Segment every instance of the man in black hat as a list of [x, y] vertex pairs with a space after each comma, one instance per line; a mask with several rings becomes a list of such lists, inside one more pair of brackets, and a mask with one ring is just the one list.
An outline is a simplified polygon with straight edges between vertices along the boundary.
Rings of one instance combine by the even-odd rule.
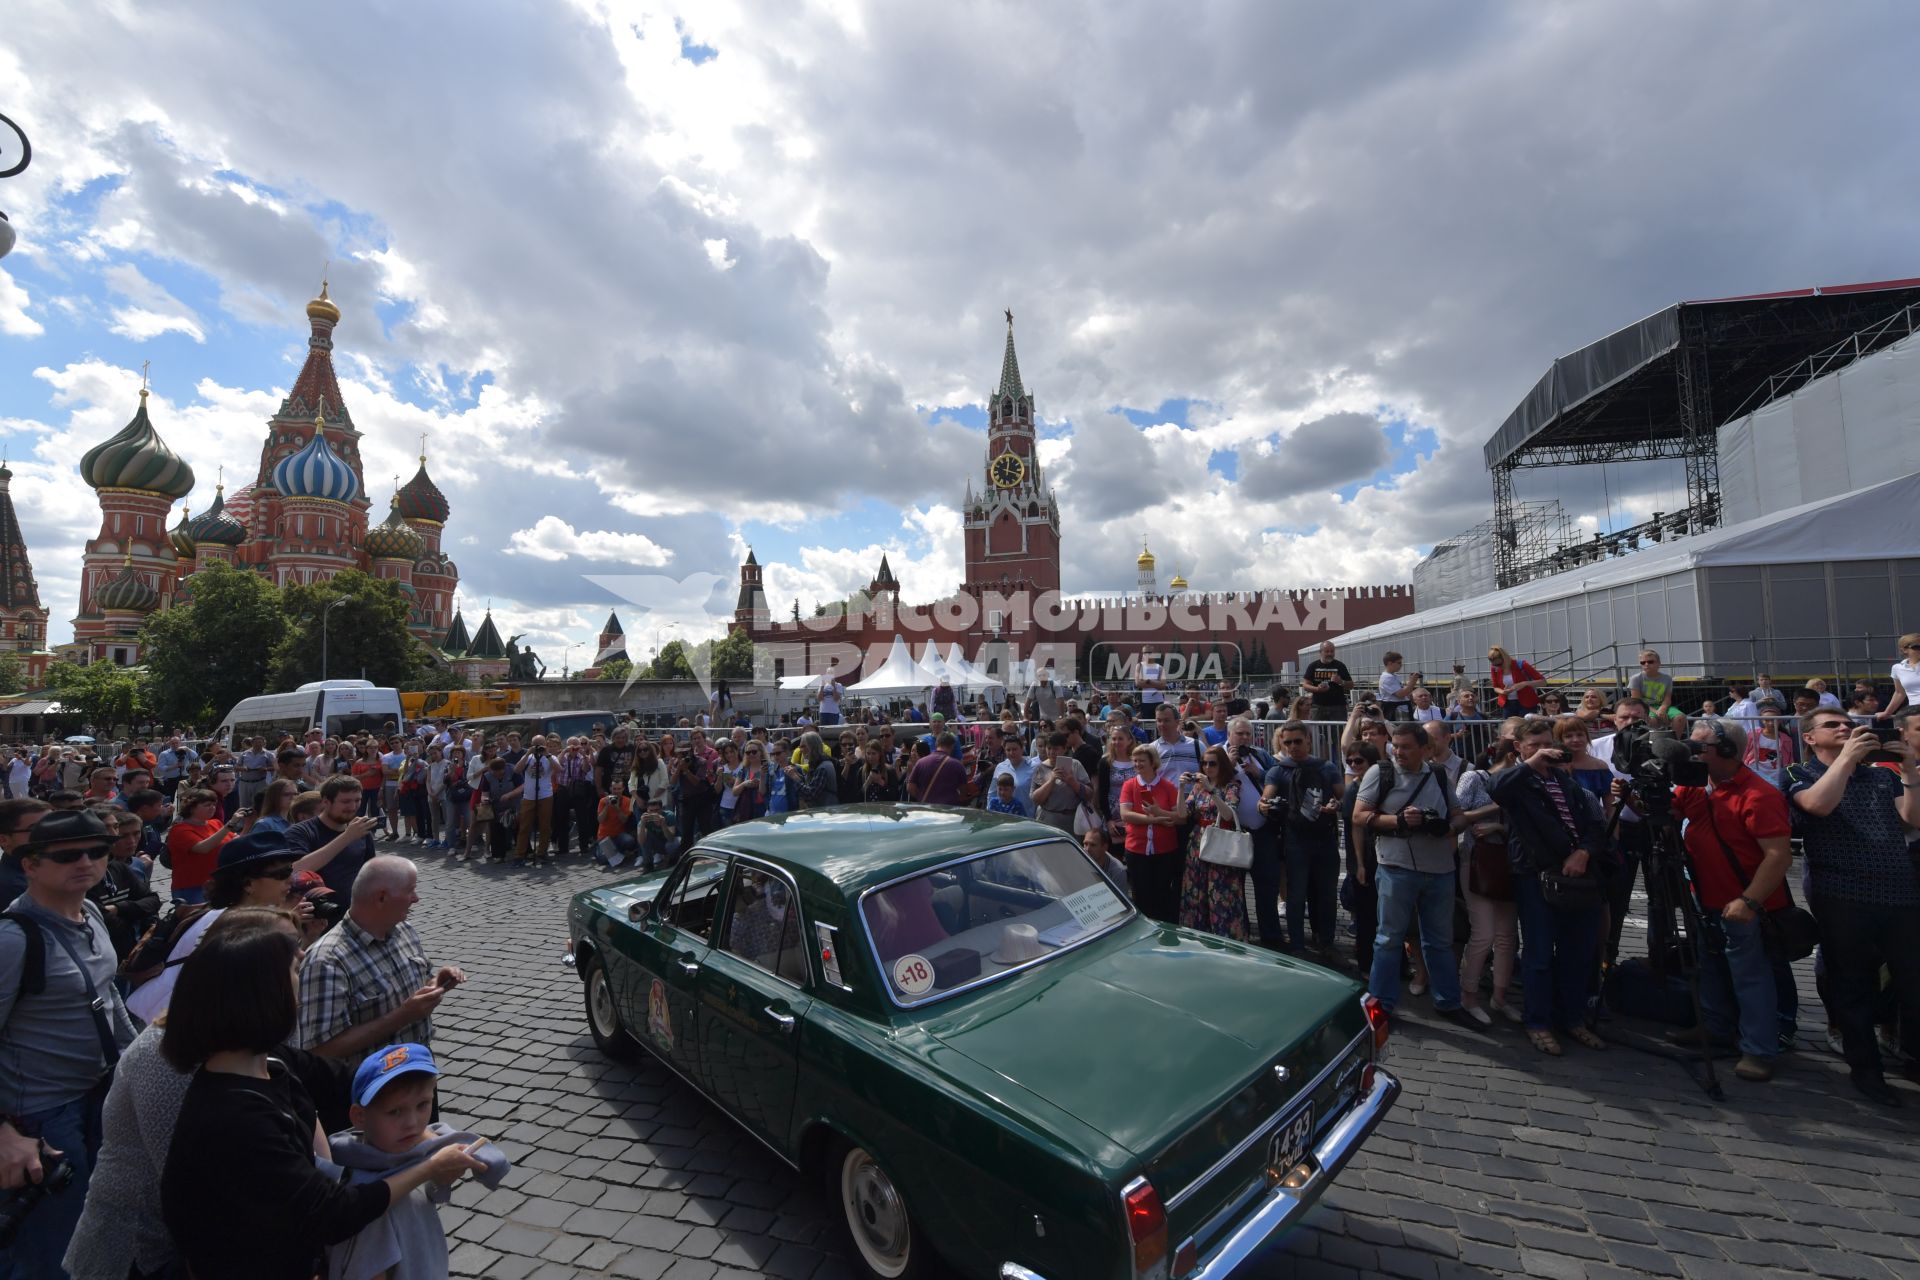
[[0, 919], [0, 1117], [0, 1189], [10, 1190], [42, 1179], [57, 1159], [72, 1166], [72, 1181], [63, 1192], [46, 1198], [29, 1212], [9, 1248], [0, 1251], [0, 1275], [56, 1275], [79, 1216], [99, 1144], [101, 1109], [114, 1064], [135, 1032], [113, 980], [117, 961], [104, 917], [85, 895], [101, 879], [113, 835], [97, 816], [84, 812], [47, 814], [13, 852], [27, 875], [27, 889]]

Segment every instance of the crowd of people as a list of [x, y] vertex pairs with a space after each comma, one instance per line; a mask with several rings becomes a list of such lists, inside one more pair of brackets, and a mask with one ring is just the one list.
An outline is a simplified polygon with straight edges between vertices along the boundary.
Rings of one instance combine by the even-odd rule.
[[[818, 724], [645, 727], [619, 720], [579, 737], [486, 737], [445, 721], [377, 734], [194, 746], [183, 739], [9, 749], [0, 817], [0, 1135], [0, 1191], [29, 1200], [11, 1237], [0, 1226], [0, 1274], [94, 1277], [379, 1275], [396, 1250], [444, 1256], [431, 1204], [467, 1172], [497, 1182], [504, 1162], [484, 1141], [439, 1123], [433, 1099], [432, 1011], [465, 980], [457, 965], [434, 965], [408, 919], [420, 885], [415, 864], [375, 843], [529, 865], [576, 854], [615, 869], [663, 867], [712, 830], [761, 817], [861, 803], [912, 801], [1025, 817], [1073, 835], [1145, 915], [1344, 968], [1350, 962], [1390, 1014], [1429, 992], [1435, 1013], [1481, 1035], [1508, 1021], [1542, 1054], [1605, 1050], [1599, 1013], [1634, 890], [1672, 813], [1688, 888], [1706, 924], [1698, 957], [1704, 1025], [1675, 1029], [1681, 1044], [1738, 1055], [1736, 1075], [1762, 1083], [1798, 1041], [1801, 995], [1790, 963], [1812, 948], [1827, 1037], [1863, 1096], [1897, 1107], [1888, 1073], [1920, 1075], [1920, 634], [1905, 636], [1889, 697], [1864, 684], [1845, 705], [1821, 683], [1735, 682], [1725, 706], [1684, 707], [1651, 650], [1627, 688], [1566, 690], [1496, 646], [1485, 677], [1432, 686], [1389, 653], [1378, 681], [1362, 690], [1329, 643], [1289, 689], [1254, 702], [1236, 685], [1175, 690], [1153, 678], [1083, 699], [1067, 690], [965, 721], [949, 696], [900, 718], [823, 702]], [[1648, 781], [1652, 726], [1668, 729], [1695, 776]], [[210, 1194], [236, 1210], [213, 1229], [198, 1211]]]

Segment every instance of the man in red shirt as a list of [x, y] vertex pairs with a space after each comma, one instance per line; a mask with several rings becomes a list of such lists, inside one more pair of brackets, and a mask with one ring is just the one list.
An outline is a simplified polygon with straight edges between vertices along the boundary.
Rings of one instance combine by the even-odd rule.
[[1734, 1071], [1742, 1079], [1759, 1082], [1771, 1079], [1779, 1047], [1778, 998], [1772, 963], [1763, 944], [1761, 916], [1792, 903], [1784, 882], [1791, 862], [1791, 817], [1784, 794], [1745, 765], [1746, 733], [1736, 721], [1709, 718], [1696, 724], [1691, 739], [1705, 745], [1701, 757], [1710, 777], [1709, 786], [1675, 788], [1675, 814], [1687, 823], [1684, 837], [1689, 866], [1705, 912], [1725, 940], [1722, 955], [1702, 955], [1701, 1002], [1706, 1034], [1713, 1041], [1732, 1041], [1736, 1024], [1741, 1057]]

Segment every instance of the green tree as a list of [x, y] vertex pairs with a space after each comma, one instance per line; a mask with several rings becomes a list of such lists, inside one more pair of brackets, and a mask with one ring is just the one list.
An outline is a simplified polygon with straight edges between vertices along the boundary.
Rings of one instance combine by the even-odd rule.
[[609, 660], [601, 666], [598, 678], [604, 681], [625, 681], [633, 672], [634, 665], [629, 658], [617, 657]]
[[147, 696], [153, 715], [174, 723], [211, 725], [240, 700], [268, 691], [276, 651], [288, 629], [280, 590], [258, 573], [214, 562], [192, 576], [192, 600], [148, 616], [141, 630], [141, 660], [147, 672]]
[[[423, 664], [418, 645], [407, 629], [410, 599], [393, 580], [377, 579], [355, 569], [316, 583], [288, 585], [283, 592], [288, 631], [275, 656], [275, 681], [285, 689], [322, 677], [323, 625], [326, 654], [326, 676], [333, 678], [365, 678], [377, 686], [404, 687], [414, 680]], [[342, 600], [329, 616], [322, 611]]]
[[753, 679], [754, 645], [745, 628], [736, 628], [720, 639], [709, 643], [710, 678], [733, 681]]
[[10, 654], [0, 655], [0, 695], [8, 695], [23, 692], [25, 688], [24, 667], [15, 655]]
[[650, 664], [648, 678], [658, 680], [665, 679], [690, 680], [695, 677], [683, 640], [675, 639], [664, 644]]
[[135, 721], [146, 718], [145, 691], [140, 677], [131, 670], [103, 661], [83, 666], [66, 662], [55, 662], [48, 669], [48, 684], [58, 692], [62, 706], [77, 713], [104, 733], [119, 725], [131, 726]]

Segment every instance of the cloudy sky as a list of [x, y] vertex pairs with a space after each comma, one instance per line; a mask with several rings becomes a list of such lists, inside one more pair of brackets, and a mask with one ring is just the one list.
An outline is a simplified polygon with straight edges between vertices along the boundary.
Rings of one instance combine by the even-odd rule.
[[[131, 416], [142, 360], [152, 361], [155, 424], [195, 466], [203, 509], [222, 463], [243, 482], [256, 465], [263, 428], [305, 354], [304, 306], [330, 260], [338, 364], [378, 506], [427, 438], [470, 617], [488, 603], [554, 664], [619, 602], [592, 575], [724, 576], [753, 545], [775, 604], [838, 597], [867, 579], [885, 550], [911, 598], [932, 598], [960, 579], [959, 496], [983, 457], [981, 401], [996, 379], [1008, 306], [1061, 502], [1067, 590], [1124, 589], [1140, 536], [1198, 587], [1405, 581], [1424, 547], [1489, 515], [1480, 445], [1554, 357], [1678, 299], [1914, 275], [1912, 128], [1886, 95], [1910, 76], [1920, 38], [1903, 4], [1661, 3], [1462, 5], [725, 3], [256, 4], [15, 0], [0, 55], [0, 108], [32, 133], [35, 163], [0, 191], [21, 243], [0, 266], [0, 439], [56, 640], [67, 637], [81, 543], [99, 524], [76, 460]], [[1601, 526], [1676, 506], [1680, 477], [1665, 469], [1521, 475], [1521, 497], [1556, 495]]]

